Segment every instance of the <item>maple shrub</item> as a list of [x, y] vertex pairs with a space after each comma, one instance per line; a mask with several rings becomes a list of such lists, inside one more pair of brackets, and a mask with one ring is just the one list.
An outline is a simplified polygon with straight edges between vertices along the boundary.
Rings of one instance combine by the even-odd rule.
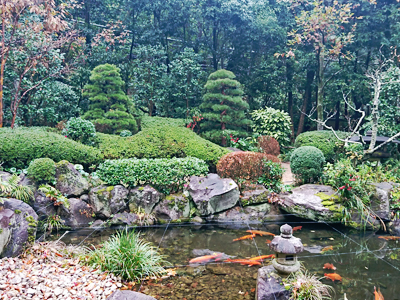
[[274, 138], [270, 136], [261, 136], [257, 138], [258, 145], [262, 150], [265, 154], [269, 154], [271, 155], [278, 156], [280, 153], [280, 146], [278, 141]]
[[264, 175], [264, 165], [265, 161], [271, 161], [276, 163], [280, 163], [280, 159], [275, 156], [263, 153], [253, 152], [245, 151], [247, 152], [235, 152], [229, 153], [223, 156], [219, 161], [217, 165], [217, 172], [220, 177], [233, 179], [236, 182], [240, 184], [241, 181], [255, 182], [259, 181], [257, 180]]

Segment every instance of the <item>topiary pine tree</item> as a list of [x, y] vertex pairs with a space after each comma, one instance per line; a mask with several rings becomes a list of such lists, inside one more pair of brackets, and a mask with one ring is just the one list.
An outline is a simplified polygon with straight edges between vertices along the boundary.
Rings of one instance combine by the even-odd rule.
[[133, 132], [137, 132], [137, 123], [133, 115], [128, 112], [128, 107], [132, 105], [128, 97], [122, 89], [125, 83], [121, 78], [118, 68], [114, 65], [108, 64], [104, 64], [94, 68], [91, 73], [90, 80], [92, 84], [88, 84], [84, 87], [84, 91], [83, 95], [89, 97], [89, 110], [84, 114], [83, 118], [92, 121], [96, 128], [96, 130], [105, 133], [118, 134], [123, 130], [129, 130]]
[[252, 123], [246, 116], [246, 112], [249, 108], [248, 103], [242, 99], [243, 91], [239, 82], [233, 78], [237, 77], [230, 71], [221, 69], [209, 75], [208, 80], [205, 86], [206, 93], [203, 97], [203, 101], [199, 108], [203, 111], [204, 122], [202, 122], [201, 127], [204, 137], [222, 145], [226, 147], [226, 138], [224, 132], [226, 130], [236, 136], [243, 136], [245, 132], [244, 128]]

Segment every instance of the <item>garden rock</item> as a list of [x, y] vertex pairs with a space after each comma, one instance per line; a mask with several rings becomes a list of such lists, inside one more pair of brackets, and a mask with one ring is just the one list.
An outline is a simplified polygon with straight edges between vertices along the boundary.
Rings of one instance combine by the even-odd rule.
[[216, 174], [209, 174], [205, 177], [191, 176], [188, 190], [201, 216], [205, 216], [226, 210], [235, 206], [239, 199], [239, 190], [237, 184], [232, 179], [226, 178], [221, 178]]
[[116, 291], [107, 298], [106, 300], [156, 300], [156, 299], [150, 296], [136, 292], [124, 290], [119, 290], [117, 291]]
[[1, 210], [0, 211], [0, 257], [6, 246], [9, 242], [11, 237], [11, 230], [9, 224], [15, 222], [14, 219], [14, 213], [12, 210], [8, 209], [3, 209]]
[[335, 210], [335, 192], [332, 187], [323, 185], [311, 184], [306, 184], [292, 190], [292, 194], [286, 193], [280, 194], [279, 196], [282, 209], [287, 212], [295, 215], [299, 217], [316, 221], [337, 221], [339, 216]]
[[85, 193], [89, 190], [89, 184], [87, 180], [75, 169], [74, 165], [65, 161], [62, 161], [56, 165], [56, 187], [60, 192], [68, 197], [73, 196], [79, 196]]
[[254, 189], [248, 190], [243, 191], [242, 196], [240, 196], [240, 201], [242, 206], [245, 206], [254, 204], [267, 203], [269, 198], [270, 192], [262, 185], [256, 185]]
[[190, 212], [191, 208], [189, 200], [184, 194], [176, 194], [174, 195], [170, 195], [166, 197], [163, 201], [157, 204], [153, 212], [156, 218], [160, 222], [170, 221], [168, 220], [174, 221], [186, 219], [190, 217]]
[[110, 224], [113, 225], [126, 225], [130, 226], [135, 225], [138, 220], [138, 216], [136, 214], [127, 212], [121, 212], [123, 213], [118, 213], [114, 215], [114, 217], [110, 220]]
[[12, 175], [10, 173], [2, 171], [0, 171], [0, 176], [2, 181], [8, 181], [9, 179]]
[[126, 203], [128, 196], [129, 190], [122, 186], [123, 185], [109, 186], [102, 185], [92, 189], [89, 193], [89, 203], [97, 217], [102, 218], [108, 218], [112, 215], [121, 212], [125, 211], [127, 207]]
[[378, 183], [372, 184], [376, 187], [376, 191], [371, 199], [371, 208], [381, 219], [385, 221], [390, 220], [390, 195], [392, 188], [393, 190], [393, 186], [391, 183], [385, 182], [381, 182], [383, 183]]
[[60, 216], [63, 221], [64, 219], [64, 225], [70, 227], [71, 229], [75, 229], [89, 226], [90, 223], [94, 222], [93, 214], [93, 210], [90, 205], [86, 203], [80, 199], [74, 198], [68, 199], [70, 206], [68, 209], [63, 206], [60, 207]]
[[11, 232], [8, 244], [4, 247], [0, 257], [13, 257], [21, 254], [25, 247], [30, 243], [34, 242], [36, 235], [38, 217], [34, 210], [27, 204], [22, 201], [15, 199], [10, 198], [4, 201], [3, 207], [5, 211], [10, 209], [14, 214], [12, 217], [8, 212], [8, 218], [11, 220], [8, 227]]
[[139, 208], [144, 209], [146, 214], [150, 214], [153, 210], [156, 205], [163, 199], [164, 199], [164, 195], [152, 187], [147, 185], [143, 187], [138, 187], [130, 190], [129, 199], [129, 208], [130, 212], [136, 213]]
[[54, 202], [45, 196], [46, 195], [42, 192], [37, 191], [34, 197], [35, 199], [31, 205], [38, 216], [39, 220], [43, 220], [50, 216], [53, 216], [57, 214], [57, 208], [54, 206]]
[[267, 266], [258, 269], [257, 284], [256, 291], [256, 295], [255, 300], [288, 300], [290, 295], [290, 291], [286, 289], [282, 282], [282, 280], [272, 265]]

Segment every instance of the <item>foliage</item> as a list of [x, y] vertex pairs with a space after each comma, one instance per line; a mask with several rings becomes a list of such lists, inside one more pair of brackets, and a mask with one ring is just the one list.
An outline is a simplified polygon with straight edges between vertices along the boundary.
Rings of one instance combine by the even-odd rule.
[[52, 159], [48, 158], [39, 158], [32, 161], [31, 162], [27, 170], [28, 177], [34, 180], [35, 182], [40, 183], [51, 183], [55, 181], [55, 177], [56, 169], [55, 163]]
[[130, 159], [108, 160], [98, 166], [97, 173], [100, 179], [111, 185], [123, 184], [132, 187], [139, 185], [149, 184], [165, 194], [168, 194], [182, 190], [184, 185], [191, 176], [207, 175], [208, 168], [205, 162], [197, 158], [191, 157], [185, 158], [159, 159], [138, 159], [134, 158]]
[[77, 118], [70, 118], [66, 124], [66, 126], [62, 132], [64, 136], [81, 143], [85, 145], [95, 146], [97, 142], [96, 135], [96, 131], [95, 127], [92, 122], [83, 119], [79, 117]]
[[332, 295], [334, 291], [333, 287], [322, 283], [315, 275], [301, 270], [297, 272], [290, 275], [286, 280], [291, 290], [291, 300], [315, 300], [332, 299]]
[[258, 183], [263, 185], [269, 190], [278, 193], [283, 189], [282, 178], [284, 170], [281, 165], [280, 163], [277, 163], [270, 160], [265, 160], [264, 163], [263, 174], [262, 176], [258, 178]]
[[243, 151], [257, 152], [261, 152], [261, 149], [258, 144], [257, 140], [258, 134], [254, 134], [251, 136], [244, 138], [238, 138], [240, 137], [235, 138], [233, 134], [228, 131], [225, 131], [225, 133], [229, 133], [229, 136], [226, 136], [227, 142], [228, 140], [228, 145], [229, 147], [233, 147], [239, 149]]
[[94, 250], [88, 250], [87, 253], [88, 257], [86, 263], [93, 266], [98, 267], [103, 271], [110, 272], [126, 280], [139, 282], [141, 280], [145, 277], [150, 276], [150, 277], [163, 275], [164, 271], [162, 264], [166, 263], [163, 256], [158, 253], [156, 249], [151, 244], [146, 242], [141, 239], [139, 234], [127, 229], [121, 231], [107, 241], [103, 243], [102, 247]]
[[44, 185], [41, 185], [38, 190], [44, 193], [47, 199], [48, 198], [55, 203], [53, 204], [56, 206], [64, 205], [63, 206], [68, 209], [70, 206], [69, 201], [66, 197], [62, 195], [62, 193], [55, 188], [47, 184]]
[[121, 130], [120, 137], [127, 137], [132, 136], [132, 132], [128, 130], [123, 130], [122, 132]]
[[318, 148], [311, 146], [303, 146], [294, 150], [290, 158], [290, 164], [291, 170], [296, 177], [297, 180], [304, 183], [310, 183], [318, 181], [322, 174], [323, 168], [325, 161], [324, 155]]
[[165, 127], [163, 126], [173, 127], [171, 126], [180, 127], [184, 127], [185, 125], [185, 119], [180, 119], [161, 117], [152, 117], [145, 115], [141, 120], [141, 125], [142, 129], [150, 129], [155, 127], [158, 126]]
[[[342, 155], [345, 151], [343, 142], [339, 141], [336, 137], [333, 132], [329, 131], [308, 131], [310, 132], [305, 132], [298, 135], [295, 141], [295, 146], [296, 148], [304, 146], [313, 146], [321, 150], [325, 157], [327, 161], [332, 163]], [[346, 138], [346, 133], [342, 132], [337, 132], [337, 135], [341, 138]]]
[[268, 155], [263, 153], [251, 152], [233, 152], [225, 155], [220, 159], [217, 165], [217, 172], [220, 177], [225, 178], [230, 178], [239, 184], [243, 181], [251, 182], [257, 182], [259, 178], [263, 176], [266, 168], [265, 163], [267, 161], [271, 161], [276, 163], [280, 163], [280, 160], [276, 156]]
[[8, 180], [4, 180], [2, 179], [2, 175], [0, 175], [0, 199], [3, 198], [14, 198], [23, 201], [27, 203], [32, 199], [34, 198], [33, 187], [31, 186], [20, 185], [19, 183], [21, 179], [18, 175], [14, 174], [12, 174], [10, 178]]
[[277, 156], [280, 154], [280, 147], [278, 141], [274, 138], [270, 136], [259, 136], [257, 139], [258, 144], [264, 153], [272, 155]]
[[20, 128], [12, 130], [9, 128], [0, 128], [0, 135], [0, 161], [4, 162], [4, 166], [11, 166], [22, 169], [26, 166], [33, 160], [37, 158], [50, 158], [57, 162], [63, 160], [67, 160], [72, 163], [80, 163], [87, 167], [94, 164], [98, 164], [102, 159], [101, 153], [95, 148], [81, 144], [55, 133], [47, 132], [45, 130], [37, 128]]
[[223, 135], [223, 130], [235, 130], [238, 137], [244, 135], [245, 127], [250, 125], [251, 121], [247, 119], [245, 114], [249, 107], [248, 103], [242, 99], [243, 93], [242, 87], [238, 81], [234, 80], [235, 76], [232, 72], [222, 69], [209, 75], [208, 80], [204, 88], [206, 92], [203, 97], [203, 101], [199, 108], [203, 111], [203, 120], [200, 126], [204, 137], [215, 142], [226, 146], [226, 139]]
[[49, 232], [50, 234], [53, 230], [54, 229], [58, 232], [59, 229], [63, 228], [64, 224], [64, 223], [60, 216], [58, 215], [50, 215], [52, 216], [48, 216], [46, 220], [44, 220], [41, 227], [44, 232]]
[[111, 135], [99, 134], [100, 142], [99, 147], [101, 151], [106, 159], [132, 158], [155, 158], [190, 157], [195, 157], [206, 161], [208, 165], [215, 166], [220, 158], [229, 151], [200, 137], [189, 129], [183, 127], [167, 126], [155, 126], [152, 128], [145, 129], [131, 137], [123, 138]]
[[278, 141], [280, 145], [287, 145], [290, 141], [289, 137], [291, 133], [291, 120], [289, 114], [283, 111], [278, 110], [271, 107], [266, 108], [252, 111], [251, 114], [253, 122], [252, 128], [254, 132], [258, 133], [258, 134], [270, 136], [274, 138]]
[[90, 102], [88, 111], [84, 114], [83, 118], [90, 120], [95, 124], [97, 130], [104, 133], [112, 133], [117, 134], [124, 130], [129, 130], [133, 132], [137, 131], [137, 124], [135, 118], [129, 112], [129, 108], [132, 104], [123, 90], [125, 84], [120, 76], [119, 70], [116, 66], [108, 64], [96, 66], [91, 73], [90, 80], [93, 83], [85, 85], [85, 91], [84, 96], [88, 97]]

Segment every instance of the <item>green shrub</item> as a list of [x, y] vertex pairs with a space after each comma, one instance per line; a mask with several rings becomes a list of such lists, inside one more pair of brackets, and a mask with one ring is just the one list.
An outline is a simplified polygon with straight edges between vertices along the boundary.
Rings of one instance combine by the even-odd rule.
[[0, 203], [3, 203], [2, 198], [13, 198], [29, 203], [30, 200], [34, 198], [33, 187], [29, 185], [20, 185], [19, 183], [21, 179], [18, 175], [14, 174], [12, 174], [10, 178], [8, 180], [4, 180], [2, 179], [2, 175], [0, 175]]
[[65, 128], [63, 129], [62, 134], [66, 137], [86, 145], [92, 146], [96, 145], [97, 140], [96, 137], [96, 131], [95, 127], [93, 123], [87, 120], [82, 119], [79, 117], [77, 118], [70, 118], [67, 123]]
[[322, 174], [323, 168], [325, 161], [322, 151], [315, 147], [311, 146], [304, 146], [294, 150], [291, 156], [290, 160], [290, 164], [291, 170], [296, 177], [300, 182], [306, 183], [318, 181], [318, 180]]
[[[339, 158], [344, 154], [344, 143], [338, 140], [335, 136], [333, 132], [329, 131], [308, 131], [310, 132], [305, 132], [298, 135], [295, 141], [295, 147], [297, 148], [303, 146], [313, 146], [317, 148], [322, 151], [327, 161], [332, 162]], [[346, 138], [346, 133], [344, 132], [336, 132], [340, 138]]]
[[289, 114], [283, 111], [277, 110], [271, 107], [267, 107], [263, 109], [255, 110], [251, 113], [253, 123], [252, 128], [255, 133], [272, 137], [276, 139], [280, 145], [286, 145], [290, 143], [289, 137], [291, 133], [291, 120]]
[[159, 159], [132, 159], [108, 160], [98, 166], [97, 175], [104, 181], [110, 185], [124, 184], [133, 187], [138, 185], [149, 184], [165, 194], [169, 194], [181, 190], [189, 178], [194, 175], [198, 176], [207, 174], [208, 168], [205, 162], [199, 159], [191, 157], [185, 158]]
[[263, 173], [263, 175], [258, 179], [258, 183], [263, 185], [270, 191], [278, 193], [281, 192], [283, 186], [282, 182], [282, 178], [284, 170], [280, 163], [277, 163], [270, 160], [264, 160]]
[[141, 122], [141, 126], [142, 130], [144, 129], [153, 128], [157, 126], [162, 126], [160, 127], [168, 126], [181, 127], [185, 127], [186, 123], [186, 119], [175, 118], [155, 117], [151, 117], [147, 115], [142, 117]]
[[149, 276], [159, 276], [165, 272], [161, 264], [165, 264], [164, 257], [157, 252], [156, 248], [152, 247], [150, 243], [144, 242], [136, 232], [125, 230], [118, 233], [103, 244], [103, 247], [92, 250], [88, 250], [88, 255], [87, 264], [98, 267], [103, 271], [107, 271], [121, 277], [126, 280], [133, 281], [139, 281], [143, 278]]
[[40, 158], [33, 160], [29, 165], [27, 172], [28, 177], [37, 182], [42, 183], [53, 182], [55, 179], [56, 168], [55, 167], [55, 163], [52, 159], [48, 158]]
[[99, 147], [101, 151], [106, 159], [136, 158], [161, 158], [184, 157], [190, 156], [204, 160], [211, 166], [215, 166], [220, 158], [225, 154], [230, 152], [230, 151], [204, 139], [185, 127], [163, 126], [156, 126], [152, 128], [145, 129], [131, 137], [123, 138], [114, 135], [98, 134], [100, 141]]
[[34, 159], [47, 157], [52, 159], [56, 162], [66, 160], [74, 164], [79, 163], [87, 167], [93, 164], [98, 164], [102, 159], [101, 153], [95, 148], [81, 144], [56, 133], [48, 132], [43, 129], [37, 128], [18, 128], [14, 129], [8, 128], [0, 128], [0, 162], [4, 162], [4, 167], [13, 167], [21, 169], [28, 165]]
[[120, 136], [123, 137], [127, 137], [132, 136], [132, 132], [128, 130], [123, 130], [122, 132], [121, 130]]

